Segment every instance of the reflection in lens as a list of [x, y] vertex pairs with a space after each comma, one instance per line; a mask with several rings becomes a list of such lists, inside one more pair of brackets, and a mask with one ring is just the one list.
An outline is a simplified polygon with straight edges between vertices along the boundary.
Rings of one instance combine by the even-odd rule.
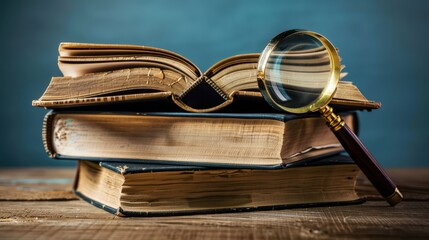
[[275, 102], [289, 108], [299, 108], [311, 104], [319, 97], [329, 81], [331, 74], [331, 65], [329, 53], [323, 44], [313, 36], [301, 33], [297, 33], [289, 36], [279, 41], [268, 58], [265, 68], [265, 78], [267, 90]]

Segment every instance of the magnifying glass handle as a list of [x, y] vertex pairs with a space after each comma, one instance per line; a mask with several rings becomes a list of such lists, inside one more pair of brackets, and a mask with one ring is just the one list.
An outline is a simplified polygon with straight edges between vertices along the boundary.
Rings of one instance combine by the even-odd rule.
[[332, 107], [326, 106], [319, 110], [322, 116], [325, 120], [344, 148], [366, 176], [368, 179], [378, 191], [392, 207], [402, 201], [403, 197], [397, 187], [384, 171], [361, 141], [340, 117], [334, 113]]

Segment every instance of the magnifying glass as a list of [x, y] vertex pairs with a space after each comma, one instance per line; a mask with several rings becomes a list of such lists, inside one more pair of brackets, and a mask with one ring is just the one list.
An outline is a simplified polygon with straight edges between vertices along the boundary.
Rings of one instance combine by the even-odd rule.
[[321, 115], [344, 148], [370, 181], [391, 206], [398, 204], [403, 197], [399, 190], [359, 139], [350, 129], [340, 117], [334, 113], [332, 108], [328, 105], [334, 94], [340, 77], [341, 66], [338, 54], [334, 46], [323, 36], [314, 32], [303, 30], [291, 30], [279, 34], [269, 42], [259, 59], [258, 66], [258, 85], [266, 101], [273, 107], [279, 110], [298, 114], [319, 111]]

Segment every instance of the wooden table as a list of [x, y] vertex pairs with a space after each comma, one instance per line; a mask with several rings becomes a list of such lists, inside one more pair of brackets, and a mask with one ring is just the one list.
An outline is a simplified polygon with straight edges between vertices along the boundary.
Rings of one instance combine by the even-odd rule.
[[364, 177], [358, 179], [358, 194], [367, 198], [367, 202], [359, 205], [292, 209], [283, 210], [169, 217], [133, 218], [120, 218], [96, 208], [74, 196], [71, 190], [74, 169], [35, 169], [0, 169], [0, 239], [159, 239], [269, 239], [304, 238], [331, 239], [352, 238], [429, 239], [429, 169], [393, 169], [387, 170], [405, 196], [405, 200], [395, 207], [389, 207], [377, 194]]

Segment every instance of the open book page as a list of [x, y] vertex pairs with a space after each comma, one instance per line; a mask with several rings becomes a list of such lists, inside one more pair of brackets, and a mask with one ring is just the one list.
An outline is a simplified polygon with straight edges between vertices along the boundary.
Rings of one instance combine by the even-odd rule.
[[76, 43], [62, 43], [59, 48], [60, 55], [58, 59], [58, 66], [65, 76], [80, 76], [89, 73], [109, 71], [126, 68], [145, 67], [160, 67], [181, 72], [189, 78], [195, 79], [202, 75], [201, 71], [191, 61], [176, 53], [163, 49], [145, 46], [114, 44], [98, 44]]
[[51, 83], [40, 100], [47, 101], [88, 98], [100, 96], [100, 97], [143, 94], [154, 92], [170, 92], [176, 95], [182, 94], [184, 90], [189, 88], [194, 82], [176, 71], [168, 70], [163, 70], [159, 68], [127, 68], [114, 71], [87, 74], [82, 76], [74, 77], [55, 77], [51, 79]]

